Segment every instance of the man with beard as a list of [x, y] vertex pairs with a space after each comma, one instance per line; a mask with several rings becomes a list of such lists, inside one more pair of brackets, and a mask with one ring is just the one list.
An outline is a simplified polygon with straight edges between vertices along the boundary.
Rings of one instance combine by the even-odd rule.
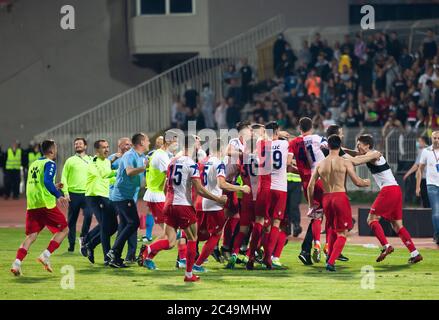
[[86, 206], [85, 194], [87, 175], [87, 168], [92, 159], [92, 157], [86, 154], [87, 148], [87, 143], [85, 139], [81, 137], [77, 137], [74, 141], [75, 154], [66, 160], [63, 168], [61, 180], [63, 187], [64, 196], [69, 200], [68, 217], [68, 224], [69, 230], [68, 237], [69, 245], [68, 252], [74, 252], [76, 233], [76, 226], [80, 209], [82, 209], [84, 218], [80, 236], [80, 246], [83, 247], [83, 241], [89, 230], [92, 218], [92, 211]]

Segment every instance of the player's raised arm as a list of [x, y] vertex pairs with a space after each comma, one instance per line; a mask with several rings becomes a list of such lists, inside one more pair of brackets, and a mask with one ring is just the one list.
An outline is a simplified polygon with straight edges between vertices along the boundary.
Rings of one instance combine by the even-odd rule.
[[355, 166], [356, 166], [370, 162], [375, 160], [379, 160], [382, 155], [379, 151], [374, 151], [371, 151], [364, 155], [352, 157], [351, 156], [348, 160]]
[[197, 193], [199, 195], [205, 198], [216, 202], [221, 205], [225, 205], [226, 201], [227, 201], [227, 197], [225, 196], [218, 197], [211, 193], [205, 188], [201, 185], [201, 181], [198, 179], [192, 179], [193, 186], [194, 186]]
[[319, 166], [318, 164], [314, 172], [311, 177], [310, 181], [307, 188], [308, 202], [309, 208], [311, 208], [313, 207], [314, 199], [314, 192], [315, 184], [317, 180], [320, 176], [318, 170], [319, 172]]
[[368, 179], [363, 179], [358, 176], [355, 171], [352, 163], [350, 160], [346, 160], [344, 163], [347, 171], [347, 173], [355, 185], [359, 187], [369, 187], [370, 185], [370, 180]]

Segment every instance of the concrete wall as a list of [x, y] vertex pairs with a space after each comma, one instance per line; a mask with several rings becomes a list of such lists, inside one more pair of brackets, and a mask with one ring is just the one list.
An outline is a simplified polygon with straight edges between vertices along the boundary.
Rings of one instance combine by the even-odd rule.
[[[11, 13], [0, 12], [0, 104], [0, 145], [6, 146], [14, 139], [18, 139], [25, 144], [36, 134], [76, 115], [149, 78], [153, 75], [151, 71], [137, 67], [131, 63], [128, 48], [128, 42], [125, 1], [119, 0], [45, 0], [41, 1], [29, 0], [21, 0], [16, 3]], [[60, 8], [66, 4], [73, 5], [76, 10], [76, 30], [65, 31], [60, 28]]]
[[317, 25], [331, 26], [348, 24], [349, 18], [349, 0], [240, 0], [209, 0], [209, 37], [210, 45], [215, 46], [240, 33], [268, 19], [281, 13], [285, 15], [288, 27], [309, 27]]
[[147, 15], [132, 17], [129, 24], [130, 36], [130, 49], [133, 54], [150, 53], [177, 53], [188, 52], [207, 53], [209, 50], [209, 34], [208, 30], [209, 26], [209, 18], [208, 5], [211, 0], [195, 0], [195, 14], [191, 15]]

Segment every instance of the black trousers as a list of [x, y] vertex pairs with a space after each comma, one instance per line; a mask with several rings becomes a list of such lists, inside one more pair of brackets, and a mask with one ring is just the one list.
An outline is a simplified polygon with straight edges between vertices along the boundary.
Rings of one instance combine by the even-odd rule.
[[89, 232], [86, 237], [85, 242], [91, 249], [95, 249], [98, 244], [102, 243], [103, 252], [104, 254], [104, 261], [109, 260], [106, 256], [111, 247], [110, 240], [112, 235], [116, 232], [117, 228], [117, 215], [111, 202], [108, 198], [102, 197], [96, 196], [98, 197], [86, 197], [87, 203], [90, 207], [98, 221], [98, 225]]
[[5, 198], [9, 198], [12, 192], [14, 198], [18, 198], [19, 196], [19, 190], [21, 179], [20, 174], [20, 170], [4, 170], [5, 175], [4, 180], [5, 178]]
[[115, 201], [113, 202], [115, 206], [118, 213], [121, 224], [125, 225], [119, 231], [115, 242], [112, 248], [117, 258], [120, 258], [124, 246], [127, 241], [138, 229], [140, 225], [136, 203], [132, 200], [126, 200], [122, 201]]
[[75, 247], [76, 229], [77, 222], [81, 208], [82, 210], [84, 219], [81, 230], [80, 237], [85, 237], [89, 231], [92, 218], [92, 212], [91, 208], [87, 205], [86, 200], [85, 194], [75, 193], [69, 192], [70, 200], [68, 211], [68, 226], [69, 228], [68, 239], [70, 247]]
[[302, 193], [302, 184], [299, 182], [288, 182], [288, 187], [286, 213], [289, 219], [290, 223], [296, 228], [300, 227], [301, 215], [299, 206], [301, 201]]
[[[127, 239], [128, 248], [126, 256], [126, 260], [132, 260], [136, 258], [137, 242], [137, 229], [135, 230], [131, 236]], [[119, 223], [117, 232], [120, 233], [123, 231], [127, 224], [127, 220], [121, 215], [119, 215]]]

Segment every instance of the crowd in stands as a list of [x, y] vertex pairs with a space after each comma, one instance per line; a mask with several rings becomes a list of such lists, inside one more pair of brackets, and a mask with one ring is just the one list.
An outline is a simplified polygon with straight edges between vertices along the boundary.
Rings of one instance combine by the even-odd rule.
[[354, 40], [350, 35], [346, 35], [343, 42], [336, 42], [331, 45], [316, 32], [311, 44], [304, 40], [301, 50], [294, 51], [281, 33], [273, 46], [274, 77], [257, 82], [254, 68], [244, 58], [236, 65], [229, 65], [223, 74], [224, 98], [218, 97], [207, 82], [200, 92], [190, 86], [181, 98], [176, 96], [172, 111], [172, 125], [184, 129], [188, 120], [197, 120], [197, 128], [233, 128], [236, 123], [243, 118], [262, 124], [275, 119], [283, 129], [295, 129], [300, 118], [305, 116], [313, 118], [315, 130], [322, 132], [331, 124], [338, 124], [350, 127], [381, 127], [384, 135], [390, 128], [399, 128], [403, 130], [414, 130], [420, 135], [430, 136], [431, 132], [439, 128], [439, 54], [437, 38], [432, 29], [428, 30], [421, 46], [410, 51], [405, 43], [401, 40], [396, 32], [385, 33], [380, 31], [366, 37], [361, 33], [356, 34]]

